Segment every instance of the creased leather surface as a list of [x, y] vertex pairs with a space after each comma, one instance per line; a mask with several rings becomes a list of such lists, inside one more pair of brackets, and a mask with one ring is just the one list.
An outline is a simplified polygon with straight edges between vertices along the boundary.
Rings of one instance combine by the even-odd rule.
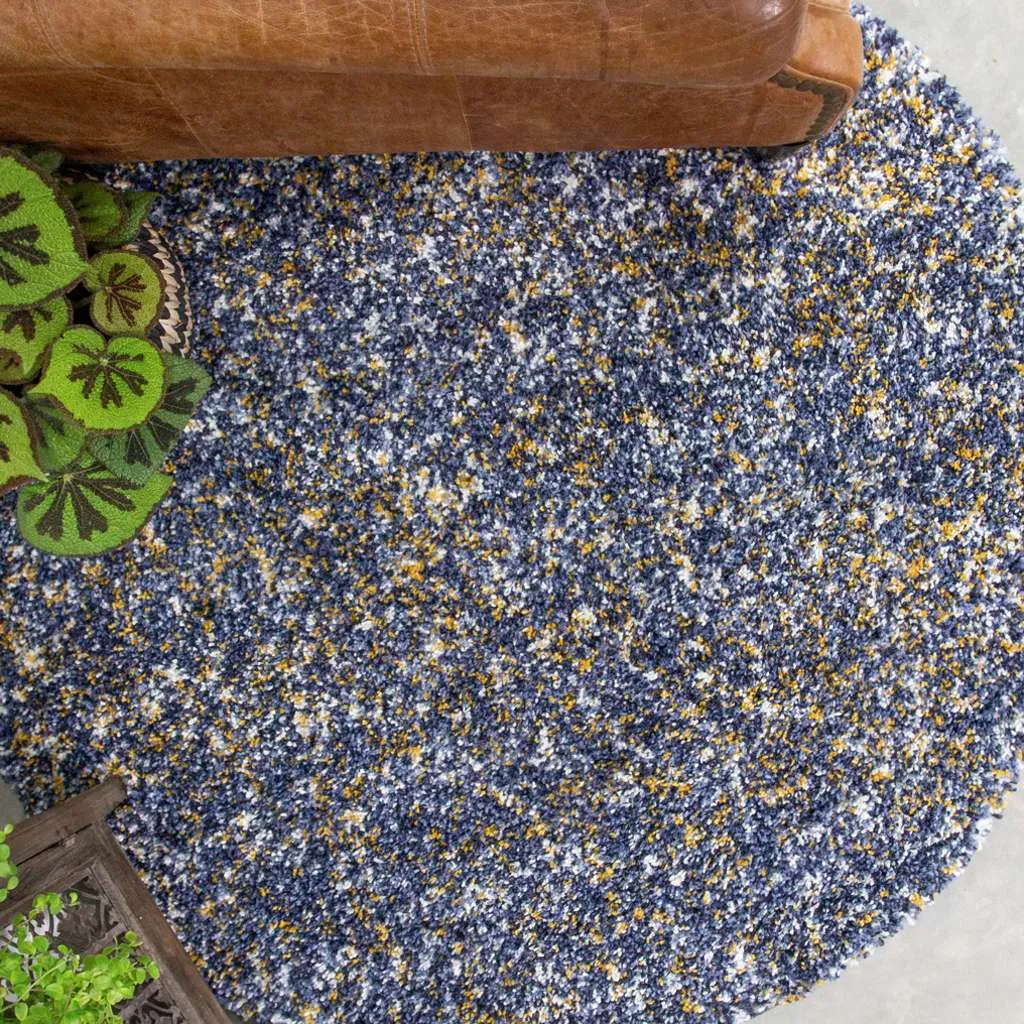
[[0, 68], [27, 70], [84, 67], [264, 69], [508, 77], [557, 77], [723, 87], [761, 83], [781, 68], [794, 50], [807, 0], [207, 0], [30, 0], [9, 4], [0, 44]]
[[160, 93], [145, 70], [59, 71], [44, 72], [0, 72], [0, 140], [49, 141], [62, 146], [70, 156], [98, 161], [116, 158], [143, 159], [152, 154], [191, 152], [196, 155], [210, 155], [195, 138], [181, 115]]
[[[827, 129], [859, 88], [862, 58], [859, 27], [837, 0], [755, 0], [651, 0], [647, 3], [478, 0], [411, 0], [420, 22], [395, 19], [415, 12], [393, 0], [353, 2], [263, 0], [263, 19], [252, 20], [252, 0], [230, 4], [107, 1], [106, 34], [74, 6], [38, 0], [14, 14], [15, 31], [0, 38], [0, 138], [52, 142], [78, 159], [100, 161], [194, 157], [473, 149], [528, 150], [790, 144]], [[767, 58], [775, 29], [800, 13], [799, 32], [778, 66]], [[775, 69], [748, 84], [721, 84], [740, 67]], [[606, 30], [596, 59], [586, 41], [599, 12]], [[699, 70], [720, 76], [712, 85], [695, 85], [685, 79]], [[381, 73], [369, 68], [389, 60], [405, 68]], [[490, 66], [483, 54], [503, 52], [500, 71]], [[60, 35], [51, 25], [59, 7], [67, 20]], [[663, 82], [675, 53], [679, 81]], [[302, 12], [308, 23], [300, 39], [287, 36], [282, 25], [299, 33]], [[685, 12], [693, 15], [694, 38], [687, 38]], [[513, 31], [521, 18], [534, 34]], [[362, 59], [360, 68], [338, 69]], [[113, 60], [134, 66], [102, 66]], [[469, 29], [486, 23], [477, 37]]]
[[809, 141], [823, 136], [829, 132], [849, 109], [861, 87], [863, 78], [863, 40], [859, 24], [852, 18], [842, 0], [810, 0], [797, 48], [785, 67], [772, 77], [772, 82], [787, 89], [813, 93], [823, 98], [821, 107], [805, 138]]
[[860, 26], [848, 13], [848, 6], [840, 0], [812, 0], [808, 8], [801, 33], [794, 52], [787, 62], [786, 69], [793, 72], [829, 81], [846, 90], [851, 101], [860, 89], [863, 81], [863, 41]]
[[716, 145], [776, 145], [802, 138], [818, 113], [821, 100], [812, 94], [793, 92], [770, 83], [727, 91], [601, 82], [488, 78], [297, 74], [293, 72], [157, 71], [148, 76], [135, 72], [108, 79], [89, 72], [0, 76], [0, 88], [9, 102], [0, 110], [0, 137], [25, 137], [24, 125], [32, 125], [30, 137], [50, 140], [78, 159], [105, 161], [210, 156], [485, 149], [504, 150], [559, 150]]

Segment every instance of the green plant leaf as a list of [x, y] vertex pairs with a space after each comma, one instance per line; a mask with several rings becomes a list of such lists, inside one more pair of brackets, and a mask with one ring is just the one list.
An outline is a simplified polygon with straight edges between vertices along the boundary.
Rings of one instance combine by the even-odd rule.
[[98, 461], [86, 458], [44, 482], [23, 487], [18, 496], [17, 521], [23, 537], [40, 550], [59, 555], [94, 555], [111, 549], [130, 539], [145, 524], [154, 508], [171, 487], [172, 477], [162, 473], [153, 474], [145, 484], [139, 485], [116, 477]]
[[159, 193], [146, 191], [122, 193], [126, 211], [125, 218], [121, 225], [112, 232], [98, 241], [97, 245], [104, 249], [116, 248], [133, 242], [139, 234], [143, 223], [148, 217], [154, 204], [159, 197]]
[[73, 327], [52, 344], [42, 378], [28, 394], [49, 396], [87, 429], [104, 432], [124, 430], [142, 423], [159, 404], [163, 396], [166, 371], [159, 350], [146, 339], [134, 337], [105, 337], [89, 327]]
[[126, 334], [145, 336], [156, 320], [163, 297], [163, 288], [159, 270], [142, 255], [121, 250], [100, 253], [91, 260], [85, 278], [86, 287], [94, 293], [90, 306], [91, 319], [98, 328], [108, 334]]
[[86, 180], [62, 183], [62, 188], [72, 205], [80, 223], [82, 232], [87, 242], [95, 242], [119, 229], [126, 219], [127, 209], [121, 195], [99, 182]]
[[48, 179], [20, 154], [10, 149], [0, 149], [0, 309], [36, 305], [69, 289], [82, 275], [85, 269], [85, 245], [70, 205]]
[[[48, 914], [59, 915], [64, 907], [73, 905], [73, 893], [66, 896], [52, 892], [39, 894], [33, 901], [31, 914], [16, 914], [9, 924], [0, 953], [0, 1021], [22, 1021], [27, 1024], [119, 1024], [123, 1020], [117, 1006], [132, 998], [146, 978], [147, 957], [135, 952], [132, 944], [122, 939], [104, 947], [99, 954], [79, 955], [64, 944], [50, 946]], [[24, 1013], [16, 1008], [19, 1004], [26, 1006]]]
[[31, 481], [45, 479], [45, 474], [36, 457], [36, 448], [29, 424], [22, 406], [16, 399], [0, 388], [0, 495]]
[[143, 482], [162, 465], [200, 401], [211, 385], [211, 377], [199, 364], [187, 358], [165, 353], [163, 357], [167, 368], [165, 392], [160, 405], [143, 424], [120, 433], [92, 437], [88, 444], [90, 452], [116, 474], [138, 483]]
[[38, 375], [47, 347], [70, 326], [72, 313], [67, 297], [60, 296], [41, 305], [13, 310], [0, 310], [0, 384], [26, 383]]
[[78, 458], [84, 447], [86, 434], [84, 428], [76, 421], [60, 410], [52, 401], [46, 398], [30, 395], [25, 399], [25, 408], [28, 418], [34, 422], [39, 434], [37, 457], [40, 466], [48, 473], [62, 469]]
[[33, 143], [20, 143], [12, 147], [20, 152], [30, 161], [45, 172], [52, 174], [59, 168], [63, 161], [63, 154], [55, 148], [45, 144]]

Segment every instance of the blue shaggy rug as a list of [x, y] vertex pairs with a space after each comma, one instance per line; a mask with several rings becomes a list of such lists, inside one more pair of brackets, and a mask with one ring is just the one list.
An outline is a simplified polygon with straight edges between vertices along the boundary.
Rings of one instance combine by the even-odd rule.
[[698, 1024], [738, 1021], [803, 992], [899, 928], [964, 866], [1016, 776], [1023, 746], [1024, 374], [1021, 187], [998, 147], [951, 88], [894, 32], [861, 11], [869, 51], [865, 93], [839, 132], [791, 162], [766, 166], [745, 152], [638, 152], [540, 156], [487, 154], [206, 162], [112, 168], [109, 180], [165, 193], [159, 216], [192, 281], [199, 356], [216, 383], [173, 459], [176, 487], [137, 544], [97, 560], [53, 560], [17, 541], [10, 500], [0, 505], [0, 770], [37, 809], [115, 770], [125, 773], [132, 801], [113, 826], [222, 1000], [265, 1023]]

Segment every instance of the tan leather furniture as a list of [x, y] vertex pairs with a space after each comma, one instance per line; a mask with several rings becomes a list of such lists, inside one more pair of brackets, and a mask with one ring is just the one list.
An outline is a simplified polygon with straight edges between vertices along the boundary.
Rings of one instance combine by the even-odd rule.
[[76, 158], [102, 161], [207, 156], [485, 149], [526, 150], [792, 144], [822, 136], [838, 121], [861, 85], [861, 34], [845, 0], [76, 0], [15, 0], [7, 5], [0, 41], [0, 139], [52, 142]]

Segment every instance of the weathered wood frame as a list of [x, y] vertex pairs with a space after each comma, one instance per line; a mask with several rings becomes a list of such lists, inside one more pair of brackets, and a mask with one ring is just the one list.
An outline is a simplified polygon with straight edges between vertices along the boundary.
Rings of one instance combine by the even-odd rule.
[[144, 990], [120, 1012], [126, 1021], [181, 1021], [185, 1024], [231, 1024], [229, 1020], [163, 916], [103, 819], [127, 799], [122, 780], [113, 776], [97, 786], [17, 825], [7, 840], [19, 877], [19, 887], [3, 907], [0, 926], [6, 926], [15, 914], [26, 913], [36, 893], [51, 891], [66, 891], [87, 874], [100, 888], [120, 926], [139, 935], [143, 950], [160, 968], [159, 1003], [170, 1003], [173, 1011], [163, 1016], [142, 1002], [155, 998]]

